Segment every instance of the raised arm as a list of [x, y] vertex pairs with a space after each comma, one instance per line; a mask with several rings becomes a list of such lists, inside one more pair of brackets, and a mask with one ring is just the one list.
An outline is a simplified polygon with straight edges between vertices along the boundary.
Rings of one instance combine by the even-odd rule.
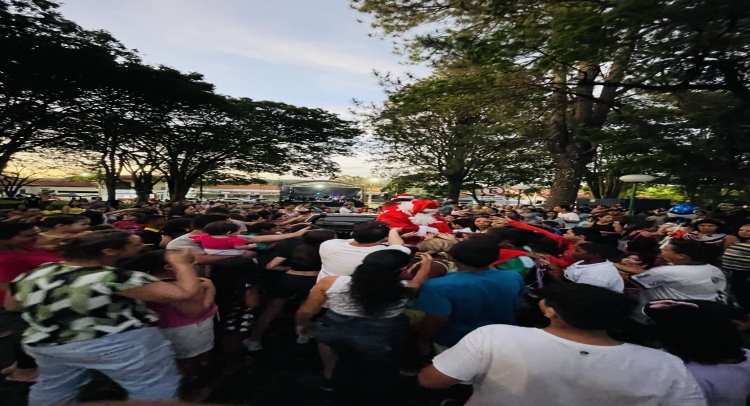
[[201, 283], [193, 268], [194, 257], [189, 248], [183, 248], [178, 250], [168, 250], [165, 255], [168, 262], [172, 265], [172, 269], [176, 279], [174, 282], [155, 282], [150, 284], [128, 289], [114, 293], [119, 295], [145, 301], [162, 302], [172, 302], [190, 299], [201, 293]]
[[388, 245], [404, 245], [404, 241], [400, 235], [401, 229], [399, 228], [391, 228], [389, 232], [388, 239]]
[[292, 238], [296, 238], [300, 237], [309, 230], [309, 227], [298, 231], [294, 233], [275, 235], [251, 236], [240, 236], [240, 238], [246, 239], [254, 243], [259, 243], [274, 242]]
[[431, 269], [434, 262], [432, 257], [430, 254], [422, 253], [417, 253], [416, 256], [420, 258], [421, 262], [420, 264], [420, 268], [417, 272], [414, 278], [407, 283], [406, 287], [416, 291], [420, 289], [423, 283], [429, 279], [431, 275]]

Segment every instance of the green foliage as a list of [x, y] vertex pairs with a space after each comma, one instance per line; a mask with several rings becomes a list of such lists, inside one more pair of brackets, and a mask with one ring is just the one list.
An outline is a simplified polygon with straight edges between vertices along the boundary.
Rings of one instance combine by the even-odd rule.
[[750, 175], [750, 119], [746, 112], [747, 106], [740, 98], [725, 92], [691, 92], [672, 96], [655, 97], [643, 100], [637, 105], [627, 106], [611, 125], [612, 132], [601, 142], [606, 142], [610, 154], [609, 170], [619, 174], [636, 173], [648, 173], [662, 175], [657, 182], [680, 186], [689, 200], [695, 203], [718, 203], [725, 200], [730, 196], [745, 196], [750, 189], [750, 184], [747, 180]]
[[478, 86], [486, 79], [470, 76], [465, 78], [445, 70], [416, 83], [407, 85], [395, 84], [389, 89], [389, 99], [382, 108], [373, 107], [362, 114], [365, 123], [372, 129], [373, 139], [378, 143], [373, 145], [382, 169], [398, 175], [386, 189], [393, 191], [404, 190], [412, 185], [457, 199], [464, 184], [486, 178], [498, 177], [502, 168], [528, 156], [522, 152], [528, 141], [520, 137], [511, 117], [520, 111], [518, 106], [512, 103], [500, 104], [485, 103], [484, 94], [465, 92], [466, 86]]
[[[519, 134], [538, 141], [555, 165], [549, 205], [572, 201], [584, 177], [595, 195], [616, 197], [622, 186], [617, 179], [620, 175], [658, 169], [674, 181], [692, 188], [691, 196], [721, 195], [721, 184], [710, 187], [709, 182], [741, 183], [737, 177], [705, 175], [743, 166], [730, 150], [716, 151], [716, 167], [704, 170], [693, 162], [705, 162], [705, 152], [713, 149], [695, 137], [688, 142], [662, 130], [678, 131], [676, 124], [665, 117], [650, 119], [673, 102], [650, 100], [654, 94], [690, 95], [689, 91], [711, 91], [739, 102], [732, 114], [748, 117], [750, 100], [750, 10], [743, 0], [712, 1], [690, 0], [630, 0], [626, 1], [490, 0], [464, 1], [440, 0], [352, 0], [353, 7], [374, 17], [372, 27], [393, 38], [399, 50], [415, 61], [426, 62], [442, 70], [461, 69], [461, 86], [445, 95], [461, 100], [467, 92], [496, 105], [526, 101], [526, 115], [515, 118], [525, 127]], [[728, 131], [733, 124], [721, 124], [721, 119], [716, 115], [690, 124], [691, 131], [701, 132], [708, 140], [718, 135], [716, 124]], [[633, 135], [630, 123], [635, 120], [654, 127]], [[691, 167], [678, 168], [680, 162]]]
[[[646, 187], [640, 186], [637, 191], [638, 198], [663, 199], [670, 199], [674, 204], [687, 201], [687, 196], [681, 188], [673, 186], [652, 186]], [[619, 197], [622, 198], [630, 198], [631, 194], [631, 189], [623, 190]]]

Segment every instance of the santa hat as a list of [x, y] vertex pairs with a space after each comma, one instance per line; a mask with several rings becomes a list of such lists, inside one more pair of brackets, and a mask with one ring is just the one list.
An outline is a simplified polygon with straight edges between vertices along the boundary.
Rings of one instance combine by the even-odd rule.
[[415, 214], [420, 213], [427, 209], [439, 209], [441, 205], [437, 202], [432, 200], [425, 200], [422, 199], [418, 200], [414, 200], [413, 203], [412, 213]]
[[413, 195], [409, 194], [396, 194], [393, 199], [399, 201], [410, 201], [415, 199], [415, 197]]

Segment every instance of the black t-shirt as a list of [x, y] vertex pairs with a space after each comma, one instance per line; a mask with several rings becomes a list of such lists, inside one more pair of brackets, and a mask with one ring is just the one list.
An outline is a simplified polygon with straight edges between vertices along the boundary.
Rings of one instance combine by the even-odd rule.
[[161, 242], [161, 233], [157, 231], [148, 230], [144, 230], [138, 233], [138, 234], [142, 240], [143, 244], [147, 245], [154, 249], [158, 249]]
[[40, 203], [41, 199], [37, 197], [29, 197], [25, 199], [25, 205], [29, 208], [39, 208]]
[[277, 242], [270, 247], [264, 250], [258, 251], [258, 262], [263, 268], [276, 257], [288, 258], [281, 266], [289, 266], [287, 262], [292, 258], [294, 249], [298, 246], [304, 244], [303, 238], [291, 238]]

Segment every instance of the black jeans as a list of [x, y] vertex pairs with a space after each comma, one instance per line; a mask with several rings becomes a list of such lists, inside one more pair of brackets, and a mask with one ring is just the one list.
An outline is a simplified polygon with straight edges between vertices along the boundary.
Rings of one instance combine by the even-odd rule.
[[391, 318], [372, 318], [345, 316], [329, 311], [317, 322], [315, 336], [318, 341], [331, 347], [337, 358], [332, 380], [334, 390], [333, 403], [340, 406], [371, 405], [396, 405], [400, 358], [410, 329], [409, 319], [403, 315]]
[[744, 311], [750, 312], [750, 272], [746, 271], [739, 271], [735, 270], [730, 272], [730, 288], [735, 297], [736, 302], [746, 310]]
[[31, 369], [37, 367], [35, 360], [23, 351], [21, 343], [21, 337], [24, 331], [28, 328], [28, 324], [21, 318], [21, 313], [8, 311], [3, 308], [0, 308], [0, 332], [11, 331], [12, 335], [3, 339], [6, 340], [12, 340], [14, 359], [19, 369]]

